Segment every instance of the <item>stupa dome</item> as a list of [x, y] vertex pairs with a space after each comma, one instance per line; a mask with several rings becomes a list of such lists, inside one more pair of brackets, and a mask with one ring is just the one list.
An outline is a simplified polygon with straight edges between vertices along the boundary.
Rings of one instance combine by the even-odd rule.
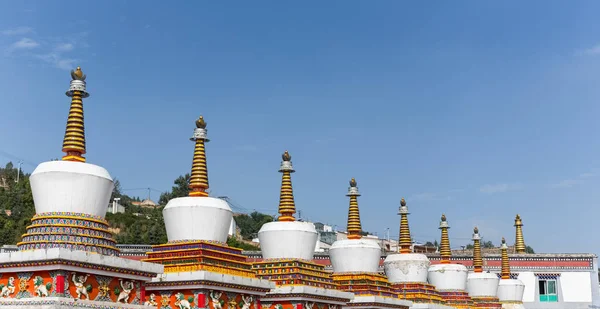
[[30, 176], [30, 181], [35, 207], [37, 214], [52, 213], [73, 213], [89, 215], [98, 218], [105, 218], [110, 198], [114, 185], [111, 177], [107, 170], [102, 167], [87, 163], [67, 161], [50, 161], [39, 164]]
[[169, 201], [167, 205], [163, 210], [163, 214], [168, 240], [170, 242], [201, 240], [221, 242], [226, 243], [233, 213], [227, 202], [221, 199], [210, 197], [187, 197], [175, 198]]
[[411, 253], [407, 253], [405, 254], [393, 254], [387, 256], [383, 264], [386, 276], [387, 276], [390, 283], [403, 283], [410, 282], [427, 283], [428, 269], [431, 263], [425, 254]]
[[258, 233], [263, 259], [295, 259], [312, 260], [314, 253], [317, 240], [318, 234], [313, 223], [295, 221], [287, 222], [278, 221], [267, 223], [263, 225]]
[[282, 180], [280, 192], [279, 213], [278, 221], [267, 223], [262, 226], [258, 233], [263, 259], [295, 259], [312, 260], [317, 242], [318, 234], [313, 223], [296, 221], [294, 214], [296, 212], [291, 179], [291, 174], [295, 172], [291, 160], [291, 156], [287, 150], [282, 154], [282, 160], [279, 172], [282, 173]]
[[468, 274], [467, 281], [466, 289], [470, 297], [495, 297], [498, 289], [499, 280], [498, 276], [494, 273], [484, 272], [477, 273], [473, 272]]
[[501, 279], [499, 282], [497, 292], [497, 296], [501, 302], [522, 302], [525, 287], [524, 283], [520, 280], [516, 279]]
[[330, 258], [334, 273], [358, 272], [375, 273], [379, 272], [379, 264], [381, 256], [381, 248], [375, 240], [363, 238], [358, 239], [348, 239], [335, 241], [330, 248], [329, 251]]

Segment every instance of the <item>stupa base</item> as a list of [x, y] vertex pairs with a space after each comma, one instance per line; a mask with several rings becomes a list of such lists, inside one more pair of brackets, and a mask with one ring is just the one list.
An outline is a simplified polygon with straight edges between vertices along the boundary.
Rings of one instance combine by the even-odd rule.
[[469, 309], [474, 307], [473, 301], [466, 291], [440, 291], [441, 296], [445, 301], [447, 306], [458, 308], [467, 308]]
[[[143, 304], [144, 296], [144, 284], [163, 271], [162, 265], [140, 262], [113, 256], [105, 256], [82, 251], [73, 251], [61, 248], [21, 251], [0, 254], [0, 306], [13, 306], [21, 308], [34, 304], [53, 306], [69, 306], [67, 300], [88, 302], [96, 304], [104, 303], [104, 305], [114, 303], [115, 307], [98, 306], [98, 308], [122, 308], [117, 306], [130, 304], [135, 305]], [[31, 305], [37, 308], [42, 308], [38, 305]]]
[[502, 305], [497, 297], [472, 297], [472, 298], [474, 304], [474, 308], [489, 309], [495, 309], [502, 308]]
[[393, 289], [398, 293], [398, 298], [399, 298], [411, 301], [415, 303], [441, 304], [445, 304], [445, 301], [440, 294], [433, 285], [425, 283], [417, 282], [406, 282], [402, 283], [396, 283], [392, 285]]
[[315, 309], [319, 308], [336, 309], [343, 307], [353, 298], [353, 294], [333, 289], [326, 289], [318, 287], [314, 287], [305, 285], [283, 285], [272, 290], [260, 299], [260, 307], [256, 309], [277, 309], [280, 304], [283, 308], [306, 309]]
[[383, 309], [408, 309], [412, 307], [412, 302], [395, 298], [390, 297], [372, 296], [358, 296], [358, 295], [343, 308], [345, 309], [360, 309], [364, 308]]
[[274, 284], [266, 280], [241, 276], [208, 271], [196, 271], [192, 272], [166, 273], [154, 278], [151, 282], [146, 284], [146, 294], [147, 300], [153, 307], [166, 308], [176, 307], [205, 308], [210, 304], [210, 308], [218, 309], [223, 308], [230, 308], [259, 309], [256, 305], [257, 301], [273, 288]]
[[148, 308], [148, 306], [143, 304], [123, 303], [100, 301], [78, 300], [68, 297], [38, 297], [34, 298], [14, 299], [0, 299], [0, 308], [5, 309], [64, 309], [81, 308], [88, 309], [92, 308], [111, 309], [137, 309]]

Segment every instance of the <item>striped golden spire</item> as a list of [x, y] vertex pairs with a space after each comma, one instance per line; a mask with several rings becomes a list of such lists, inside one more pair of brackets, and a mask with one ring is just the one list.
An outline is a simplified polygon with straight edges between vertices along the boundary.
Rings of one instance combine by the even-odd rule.
[[483, 269], [483, 265], [481, 247], [480, 243], [481, 237], [480, 239], [479, 231], [477, 227], [474, 228], [473, 237], [473, 262], [474, 272], [477, 273], [481, 273]]
[[408, 214], [409, 214], [405, 199], [401, 198], [400, 204], [399, 213], [401, 217], [400, 223], [399, 238], [398, 248], [400, 253], [412, 253], [411, 246], [412, 240], [411, 238], [408, 220]]
[[193, 137], [189, 140], [195, 141], [195, 146], [189, 187], [190, 189], [189, 196], [209, 196], [207, 191], [209, 187], [207, 165], [205, 147], [205, 143], [210, 141], [208, 140], [207, 135], [206, 123], [202, 115], [196, 122], [196, 128]]
[[441, 234], [440, 251], [441, 259], [440, 263], [443, 264], [450, 264], [451, 253], [450, 244], [448, 233], [448, 229], [450, 228], [446, 220], [446, 218], [445, 214], [442, 214], [441, 219], [440, 225], [439, 229], [441, 230]]
[[357, 198], [360, 194], [358, 190], [356, 181], [353, 177], [349, 182], [350, 186], [348, 192], [346, 196], [350, 196], [349, 211], [348, 209], [347, 235], [348, 239], [359, 239], [362, 237], [361, 234], [362, 229], [361, 226], [360, 216]]
[[510, 279], [510, 267], [508, 253], [508, 248], [506, 244], [505, 238], [503, 236], [502, 240], [501, 249], [501, 279]]
[[63, 144], [62, 150], [66, 155], [61, 159], [65, 161], [85, 162], [86, 160], [83, 156], [86, 152], [86, 146], [84, 125], [83, 98], [87, 98], [90, 94], [86, 92], [86, 82], [85, 84], [86, 75], [82, 72], [79, 66], [75, 71], [71, 70], [71, 76], [72, 78], [69, 89], [66, 93], [67, 96], [71, 97], [71, 102]]
[[515, 220], [516, 233], [515, 248], [515, 253], [520, 254], [525, 254], [526, 252], [526, 248], [524, 240], [522, 228], [523, 224], [519, 214], [517, 214]]
[[279, 209], [278, 211], [280, 215], [277, 221], [295, 221], [294, 215], [296, 212], [291, 179], [291, 173], [296, 172], [293, 168], [291, 160], [291, 156], [287, 150], [286, 150], [282, 156], [282, 162], [279, 170], [282, 174], [282, 182], [280, 192], [280, 196]]

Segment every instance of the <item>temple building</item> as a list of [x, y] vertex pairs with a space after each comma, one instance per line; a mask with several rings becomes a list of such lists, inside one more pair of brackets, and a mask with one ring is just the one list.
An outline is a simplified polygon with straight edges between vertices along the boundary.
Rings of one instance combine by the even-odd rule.
[[201, 116], [197, 121], [192, 140], [195, 144], [189, 187], [189, 196], [171, 199], [163, 210], [168, 243], [154, 246], [143, 261], [164, 265], [164, 272], [146, 285], [148, 297], [147, 304], [157, 308], [171, 308], [188, 309], [192, 307], [220, 309], [225, 308], [260, 309], [260, 300], [274, 285], [267, 280], [257, 278], [251, 264], [246, 261], [241, 249], [229, 247], [226, 243], [233, 214], [229, 206], [224, 200], [207, 196], [209, 185], [205, 146], [208, 140], [205, 120]]
[[348, 213], [348, 221], [347, 225], [348, 239], [335, 241], [329, 250], [333, 272], [332, 278], [343, 290], [354, 293], [354, 297], [346, 308], [408, 308], [412, 306], [412, 302], [400, 299], [385, 275], [379, 273], [379, 264], [381, 249], [377, 242], [370, 239], [366, 239], [361, 236], [362, 231], [358, 203], [359, 193], [356, 180], [352, 177], [347, 195], [350, 199]]
[[441, 259], [439, 264], [431, 265], [428, 270], [428, 281], [436, 287], [448, 305], [459, 308], [469, 308], [473, 306], [473, 302], [466, 290], [466, 283], [468, 270], [464, 265], [456, 263], [452, 263], [451, 258], [451, 252], [448, 231], [450, 227], [444, 214], [442, 214], [439, 229], [441, 230], [440, 253]]
[[86, 87], [86, 76], [78, 66], [71, 74], [70, 89], [65, 93], [71, 100], [62, 150], [65, 154], [60, 161], [43, 162], [37, 166], [30, 176], [30, 180], [36, 213], [17, 247], [18, 251], [0, 254], [0, 308], [143, 308], [144, 284], [163, 271], [162, 265], [148, 263], [121, 258], [116, 243], [108, 229], [108, 222], [104, 219], [114, 185], [113, 180], [107, 170], [100, 166], [86, 163], [86, 145], [84, 125], [83, 100], [89, 96]]
[[401, 198], [399, 212], [400, 218], [399, 240], [398, 245], [399, 250], [398, 254], [387, 255], [383, 264], [384, 269], [390, 283], [401, 298], [415, 302], [411, 308], [451, 308], [444, 305], [446, 301], [442, 299], [440, 294], [433, 285], [428, 283], [427, 279], [430, 262], [426, 255], [413, 252], [408, 219], [408, 208], [405, 199]]
[[277, 286], [261, 298], [262, 309], [336, 309], [345, 306], [355, 295], [339, 290], [339, 285], [332, 280], [331, 275], [324, 266], [312, 261], [318, 234], [313, 223], [296, 221], [295, 216], [296, 211], [291, 176], [295, 171], [293, 167], [290, 154], [285, 150], [279, 171], [282, 175], [279, 206], [278, 210], [279, 214], [277, 221], [267, 223], [263, 225], [258, 233], [264, 259], [259, 262], [255, 262], [253, 268], [259, 278], [271, 280]]

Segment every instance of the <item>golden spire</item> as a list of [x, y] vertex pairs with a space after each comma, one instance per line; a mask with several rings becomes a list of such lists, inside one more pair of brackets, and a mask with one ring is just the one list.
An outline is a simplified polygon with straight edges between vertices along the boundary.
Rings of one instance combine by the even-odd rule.
[[279, 170], [282, 174], [282, 182], [280, 192], [279, 212], [280, 216], [279, 215], [278, 221], [295, 221], [294, 215], [296, 212], [291, 179], [291, 173], [295, 172], [292, 165], [291, 156], [286, 149], [282, 156], [282, 161], [281, 166]]
[[503, 236], [502, 240], [501, 249], [501, 279], [510, 279], [510, 267], [508, 253], [508, 248], [506, 244], [505, 238]]
[[349, 182], [350, 186], [346, 195], [350, 197], [349, 210], [348, 209], [347, 235], [348, 239], [359, 239], [362, 237], [361, 234], [362, 229], [361, 226], [360, 216], [357, 198], [360, 194], [358, 190], [356, 181], [353, 177]]
[[411, 253], [411, 242], [412, 244], [411, 238], [408, 220], [408, 214], [409, 214], [405, 199], [401, 198], [400, 204], [399, 213], [401, 217], [400, 223], [399, 238], [398, 248], [400, 253]]
[[477, 273], [481, 273], [483, 269], [483, 265], [481, 248], [480, 243], [480, 237], [479, 232], [477, 227], [474, 228], [473, 237], [473, 243], [474, 241], [473, 250], [473, 262], [474, 272]]
[[450, 244], [448, 233], [448, 229], [450, 228], [446, 220], [446, 216], [442, 213], [440, 225], [439, 229], [441, 230], [441, 236], [440, 251], [441, 259], [440, 263], [443, 264], [450, 264], [451, 253]]
[[196, 128], [194, 131], [194, 136], [189, 140], [195, 141], [195, 146], [189, 187], [190, 189], [189, 196], [208, 196], [207, 190], [209, 187], [205, 147], [205, 143], [210, 141], [207, 137], [206, 123], [202, 115], [196, 122]]
[[86, 152], [86, 146], [84, 124], [84, 116], [82, 99], [87, 97], [90, 95], [86, 91], [86, 82], [85, 84], [86, 75], [82, 72], [79, 66], [75, 71], [71, 70], [71, 76], [72, 78], [70, 87], [66, 94], [67, 96], [71, 97], [71, 102], [63, 144], [62, 150], [66, 155], [61, 159], [65, 161], [85, 162], [86, 160], [83, 156]]
[[519, 214], [517, 214], [515, 220], [516, 233], [515, 248], [515, 253], [520, 254], [525, 254], [526, 252], [526, 248], [524, 240], [522, 228], [523, 224], [522, 222]]

